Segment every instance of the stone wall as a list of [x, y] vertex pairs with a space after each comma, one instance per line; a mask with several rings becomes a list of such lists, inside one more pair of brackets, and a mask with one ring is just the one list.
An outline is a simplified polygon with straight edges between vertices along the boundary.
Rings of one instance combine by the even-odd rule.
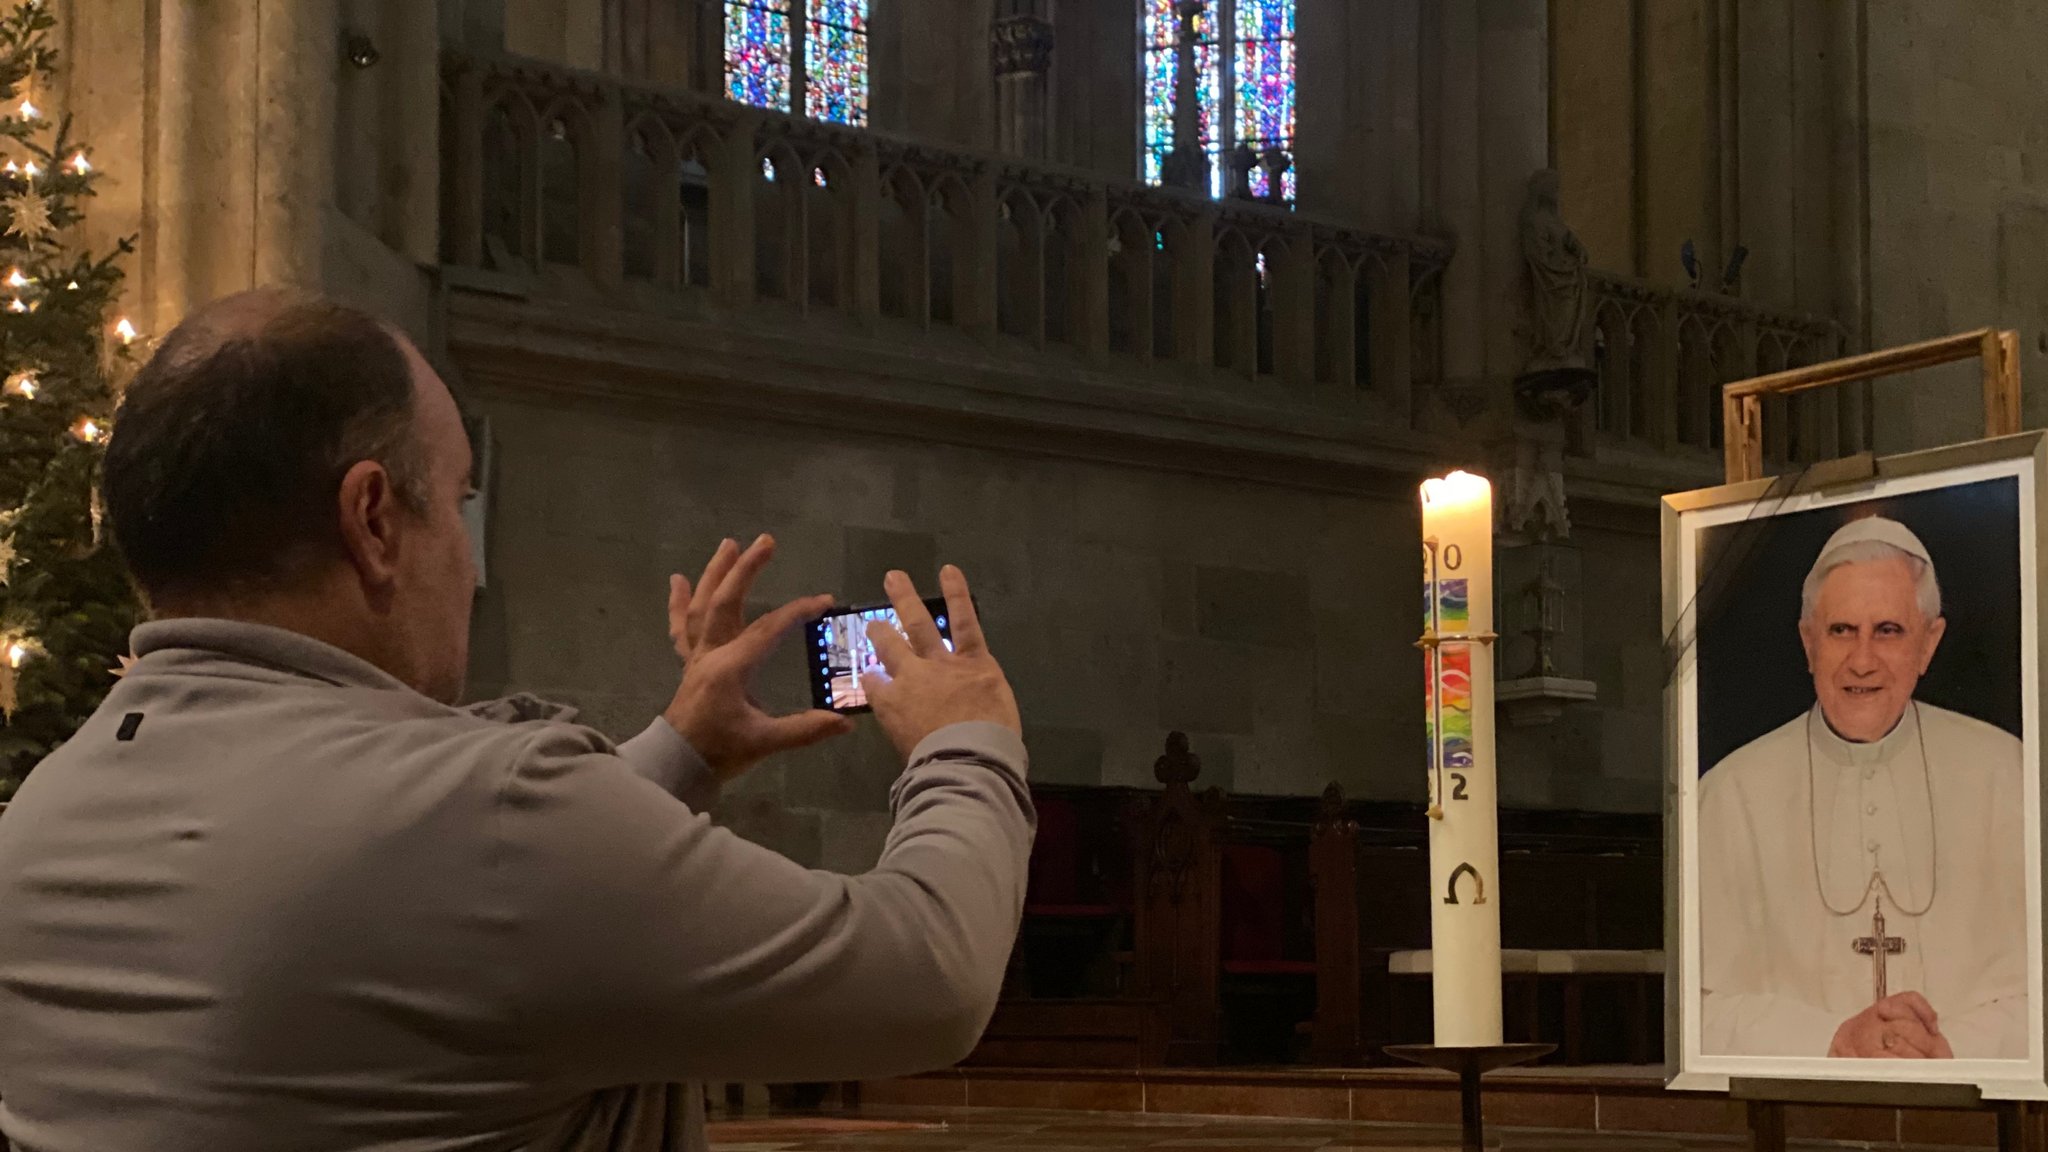
[[[1662, 752], [1664, 666], [1662, 644], [1659, 557], [1650, 516], [1634, 528], [1576, 526], [1569, 547], [1576, 552], [1576, 564], [1561, 574], [1572, 595], [1566, 606], [1567, 653], [1575, 640], [1584, 664], [1559, 670], [1593, 681], [1598, 687], [1597, 705], [1570, 705], [1556, 721], [1517, 727], [1514, 708], [1500, 707], [1497, 722], [1500, 802], [1507, 807], [1653, 814], [1661, 808], [1665, 767]], [[1527, 647], [1510, 634], [1503, 637], [1502, 662], [1510, 665]], [[1498, 668], [1498, 679], [1532, 674], [1526, 666]], [[1518, 615], [1503, 607], [1504, 633]], [[1502, 587], [1503, 600], [1517, 594], [1516, 588]]]
[[1747, 248], [1739, 294], [1766, 305], [1837, 317], [1859, 338], [1861, 174], [1855, 162], [1860, 136], [1861, 4], [1849, 0], [1551, 0], [1551, 157], [1564, 179], [1564, 212], [1585, 241], [1596, 267], [1667, 285], [1688, 283], [1681, 247], [1692, 241], [1704, 288], [1717, 291], [1736, 247]]
[[[1419, 801], [1422, 797], [1414, 509], [1404, 501], [1359, 497], [772, 424], [615, 408], [499, 393], [478, 398], [493, 421], [496, 455], [489, 537], [491, 583], [478, 608], [472, 693], [528, 690], [579, 704], [592, 724], [619, 737], [639, 730], [666, 704], [677, 679], [661, 611], [669, 571], [696, 573], [721, 536], [775, 532], [781, 551], [756, 590], [754, 609], [822, 590], [853, 600], [875, 600], [883, 571], [902, 565], [931, 589], [938, 563], [959, 563], [973, 580], [993, 646], [1011, 675], [1025, 717], [1035, 780], [1151, 786], [1151, 766], [1169, 729], [1188, 730], [1204, 764], [1202, 782], [1242, 792], [1313, 795], [1334, 779], [1353, 797]], [[1622, 704], [1614, 718], [1590, 718], [1561, 755], [1534, 755], [1502, 771], [1508, 803], [1650, 811], [1656, 807], [1655, 697], [1641, 662], [1655, 647], [1655, 606], [1631, 596], [1586, 621], [1604, 698]], [[729, 791], [721, 817], [807, 864], [862, 867], [880, 844], [887, 785], [899, 767], [870, 720], [853, 737], [764, 766]], [[1589, 565], [1633, 586], [1655, 587], [1655, 545], [1644, 537], [1588, 532]], [[801, 661], [792, 644], [763, 673], [760, 694], [770, 706], [790, 710], [806, 703]], [[1603, 757], [1615, 779], [1567, 780]]]
[[[2048, 181], [2048, 105], [2041, 97], [2044, 46], [2048, 46], [2048, 8], [1994, 0], [1966, 0], [1934, 5], [1897, 0], [1874, 0], [1869, 6], [1869, 197], [1870, 325], [1875, 344], [1909, 342], [1991, 324], [2020, 330], [2027, 424], [2039, 427], [2048, 416]], [[1975, 364], [1962, 364], [1882, 387], [1877, 391], [1879, 448], [1886, 451], [1956, 442], [1982, 435]]]

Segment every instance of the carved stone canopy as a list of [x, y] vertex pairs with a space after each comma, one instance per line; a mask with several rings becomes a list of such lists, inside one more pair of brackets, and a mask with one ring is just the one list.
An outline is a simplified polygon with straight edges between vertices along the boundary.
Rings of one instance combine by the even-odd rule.
[[995, 23], [992, 33], [995, 70], [998, 76], [1047, 74], [1051, 66], [1054, 43], [1054, 28], [1049, 22], [1035, 16], [1019, 15], [1004, 18]]

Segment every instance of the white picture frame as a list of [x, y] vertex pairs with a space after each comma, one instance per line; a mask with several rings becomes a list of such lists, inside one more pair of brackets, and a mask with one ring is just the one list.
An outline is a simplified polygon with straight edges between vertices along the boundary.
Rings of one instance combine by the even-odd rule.
[[[1664, 610], [1669, 676], [1666, 687], [1666, 795], [1667, 1081], [1677, 1090], [1726, 1091], [1734, 1079], [1976, 1085], [1985, 1100], [2048, 1100], [2048, 1079], [2044, 1079], [2043, 915], [2041, 750], [2042, 684], [2040, 643], [2044, 515], [2043, 484], [2048, 477], [2048, 433], [2027, 434], [1875, 460], [1870, 476], [1838, 486], [1763, 480], [1679, 494], [1665, 498], [1662, 511]], [[1844, 520], [1862, 511], [1857, 505], [1901, 506], [1905, 498], [1950, 489], [2007, 480], [2016, 485], [2019, 651], [2017, 706], [2020, 728], [2027, 1040], [2026, 1058], [1931, 1060], [1703, 1052], [1700, 795], [1702, 784], [1700, 665], [1694, 641], [1729, 617], [1703, 622], [1693, 616], [1700, 584], [1703, 533], [1740, 523], [1744, 533], [1770, 532], [1773, 520], [1825, 509]], [[1968, 580], [1944, 578], [1944, 617], [1968, 591]], [[1785, 877], [1785, 883], [1817, 883], [1818, 864], [1812, 874]], [[1708, 572], [1709, 580], [1730, 579], [1727, 574]], [[1774, 569], [1756, 578], [1782, 579]]]

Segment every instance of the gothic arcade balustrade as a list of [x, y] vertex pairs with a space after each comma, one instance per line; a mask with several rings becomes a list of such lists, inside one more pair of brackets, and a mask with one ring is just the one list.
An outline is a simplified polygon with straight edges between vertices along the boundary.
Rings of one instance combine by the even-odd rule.
[[599, 292], [613, 305], [648, 292], [698, 298], [721, 309], [777, 309], [806, 318], [839, 313], [870, 333], [957, 332], [1025, 355], [1064, 350], [1085, 364], [1191, 378], [1278, 382], [1264, 395], [1315, 402], [1355, 398], [1393, 424], [1413, 425], [1413, 390], [1429, 388], [1438, 361], [1437, 284], [1450, 249], [1440, 241], [1366, 233], [1254, 201], [1219, 201], [987, 153], [945, 149], [519, 59], [451, 54], [444, 60], [444, 262]]
[[[1600, 378], [1591, 419], [1605, 440], [1641, 443], [1664, 451], [1690, 449], [1719, 456], [1722, 444], [1720, 389], [1726, 383], [1836, 358], [1846, 353], [1844, 331], [1833, 320], [1768, 309], [1738, 298], [1688, 289], [1673, 289], [1597, 270], [1590, 275], [1592, 357]], [[1807, 462], [1858, 452], [1868, 447], [1865, 392], [1850, 388], [1766, 399], [1766, 453], [1772, 463]]]

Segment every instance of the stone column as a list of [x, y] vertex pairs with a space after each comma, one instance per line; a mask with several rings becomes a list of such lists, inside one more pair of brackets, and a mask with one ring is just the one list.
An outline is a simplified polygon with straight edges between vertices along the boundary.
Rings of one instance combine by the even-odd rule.
[[1308, 394], [1315, 384], [1316, 288], [1315, 242], [1309, 228], [1292, 228], [1286, 253], [1273, 262], [1270, 270], [1275, 352], [1275, 370], [1282, 380]]
[[739, 116], [708, 165], [713, 289], [720, 301], [731, 307], [752, 305], [756, 278], [755, 258], [756, 250], [754, 192], [760, 180], [761, 167], [756, 155], [755, 140], [761, 116], [747, 111]]
[[588, 150], [581, 159], [581, 178], [585, 192], [580, 206], [584, 231], [582, 246], [585, 266], [599, 284], [616, 285], [623, 280], [623, 247], [624, 239], [622, 167], [626, 144], [623, 94], [618, 84], [605, 84], [590, 105], [594, 129]]
[[112, 251], [122, 236], [143, 235], [143, 250], [126, 267], [128, 278], [123, 295], [134, 321], [146, 331], [160, 331], [149, 308], [136, 305], [151, 298], [153, 278], [148, 269], [153, 245], [145, 230], [150, 144], [137, 95], [151, 82], [145, 41], [146, 5], [141, 0], [131, 2], [67, 6], [58, 25], [65, 66], [58, 75], [63, 93], [38, 94], [49, 116], [72, 116], [75, 136], [89, 145], [91, 162], [104, 174], [81, 229], [85, 243], [96, 253]]
[[1003, 151], [1028, 159], [1041, 160], [1048, 156], [1050, 77], [1055, 29], [1043, 11], [1043, 0], [1003, 0], [1004, 10], [993, 26], [993, 59], [995, 68], [997, 147]]
[[1078, 345], [1092, 361], [1100, 362], [1109, 352], [1110, 326], [1110, 294], [1109, 273], [1111, 228], [1106, 187], [1094, 183], [1089, 188], [1080, 217], [1078, 242], [1074, 245], [1079, 258], [1077, 268], [1070, 271], [1070, 283], [1077, 288], [1070, 303], [1073, 313], [1070, 326]]
[[992, 167], [986, 167], [969, 182], [970, 199], [967, 219], [961, 224], [954, 252], [955, 322], [967, 332], [983, 338], [993, 338], [997, 331], [997, 284], [999, 215], [996, 175]]
[[[1411, 309], [1412, 261], [1406, 252], [1386, 253], [1359, 273], [1369, 278], [1369, 348], [1372, 390], [1404, 427], [1414, 413], [1411, 347], [1412, 338]], [[1348, 383], [1353, 379], [1352, 345], [1347, 344], [1347, 358], [1341, 368], [1341, 378]], [[1348, 306], [1342, 310], [1349, 316], [1356, 310]]]
[[[684, 18], [687, 31], [687, 85], [691, 90], [708, 94], [717, 94], [725, 91], [725, 7], [719, 3], [693, 0]], [[877, 6], [892, 4], [895, 0], [877, 0]], [[884, 62], [878, 56], [876, 63]]]
[[1498, 394], [1525, 366], [1527, 349], [1518, 331], [1526, 322], [1527, 277], [1522, 242], [1521, 218], [1531, 176], [1548, 164], [1548, 8], [1546, 0], [1485, 0], [1480, 6], [1480, 194], [1483, 215], [1484, 255], [1485, 375], [1489, 394]]
[[1442, 360], [1437, 388], [1442, 406], [1458, 411], [1483, 403], [1486, 368], [1485, 266], [1488, 258], [1481, 185], [1479, 10], [1479, 0], [1444, 0], [1432, 8], [1425, 24], [1431, 34], [1422, 49], [1430, 67], [1428, 161], [1432, 167], [1425, 184], [1430, 197], [1424, 208], [1434, 229], [1452, 237], [1457, 250], [1441, 278]]
[[340, 65], [336, 0], [265, 0], [230, 6], [203, 0], [164, 0], [158, 11], [157, 129], [149, 160], [155, 220], [145, 226], [152, 330], [161, 332], [207, 299], [258, 284], [319, 284], [325, 216], [333, 201], [334, 72]]
[[449, 163], [442, 177], [446, 184], [448, 210], [444, 224], [450, 230], [449, 255], [454, 264], [470, 267], [483, 266], [484, 133], [484, 94], [482, 76], [475, 66], [465, 66], [454, 76], [453, 93], [454, 112], [451, 125], [452, 140], [445, 142]]
[[1213, 207], [1205, 206], [1199, 213], [1188, 219], [1167, 253], [1174, 271], [1173, 291], [1175, 359], [1193, 367], [1208, 367], [1214, 362], [1215, 286], [1214, 267], [1216, 214]]
[[505, 47], [505, 0], [438, 0], [437, 5], [440, 41], [449, 46], [487, 52], [502, 52]]
[[1511, 420], [1511, 383], [1526, 359], [1521, 329], [1525, 283], [1519, 221], [1530, 177], [1547, 161], [1547, 7], [1543, 0], [1445, 0], [1435, 11], [1432, 149], [1435, 172], [1427, 211], [1435, 226], [1455, 238], [1456, 252], [1443, 276], [1443, 403], [1455, 427], [1484, 415], [1484, 427], [1470, 429], [1489, 439], [1505, 433]]
[[382, 0], [381, 61], [374, 67], [388, 71], [383, 78], [383, 99], [379, 118], [383, 149], [379, 234], [388, 246], [413, 263], [430, 264], [438, 259], [441, 146], [438, 138], [440, 117], [426, 112], [438, 106], [440, 65], [434, 12], [418, 0]]
[[852, 260], [851, 311], [863, 325], [873, 325], [881, 317], [881, 235], [880, 216], [883, 193], [879, 153], [871, 144], [860, 147], [853, 157], [853, 195], [851, 252]]

